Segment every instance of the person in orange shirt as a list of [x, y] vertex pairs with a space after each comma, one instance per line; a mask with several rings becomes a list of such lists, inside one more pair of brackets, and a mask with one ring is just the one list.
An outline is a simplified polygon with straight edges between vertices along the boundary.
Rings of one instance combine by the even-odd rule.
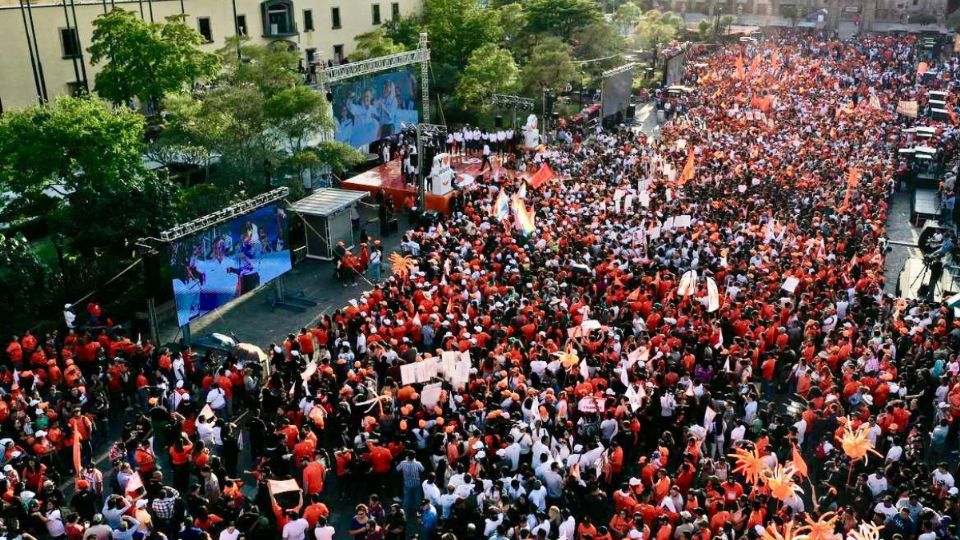
[[186, 493], [189, 486], [190, 463], [193, 446], [186, 434], [181, 433], [179, 437], [170, 448], [169, 452], [174, 475], [173, 483], [175, 489], [182, 493]]
[[302, 485], [304, 493], [308, 495], [319, 495], [323, 493], [324, 487], [324, 481], [327, 468], [322, 460], [318, 455], [317, 459], [312, 460], [307, 463], [303, 470]]

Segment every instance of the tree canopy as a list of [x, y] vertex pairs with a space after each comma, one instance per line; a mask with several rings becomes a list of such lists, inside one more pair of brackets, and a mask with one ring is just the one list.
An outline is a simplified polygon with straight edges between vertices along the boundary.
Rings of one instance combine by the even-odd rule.
[[91, 61], [94, 65], [103, 64], [95, 79], [95, 89], [100, 96], [117, 104], [125, 104], [136, 98], [149, 107], [156, 107], [166, 94], [180, 91], [192, 83], [213, 78], [219, 71], [221, 65], [217, 56], [197, 49], [203, 39], [199, 33], [185, 23], [185, 17], [180, 15], [168, 17], [165, 23], [147, 23], [129, 11], [115, 9], [96, 18], [90, 49]]
[[519, 70], [510, 51], [499, 47], [494, 44], [487, 44], [474, 51], [458, 83], [455, 95], [458, 101], [464, 106], [478, 108], [482, 107], [485, 98], [493, 93], [512, 93], [517, 89], [519, 78]]
[[383, 27], [379, 27], [372, 31], [355, 36], [356, 45], [354, 52], [350, 56], [351, 61], [355, 61], [403, 52], [406, 48], [403, 44], [394, 42], [392, 38], [388, 36], [386, 31]]
[[539, 96], [540, 91], [549, 88], [556, 91], [561, 90], [565, 85], [576, 77], [577, 71], [569, 51], [569, 46], [557, 37], [546, 37], [534, 47], [530, 60], [523, 68], [522, 77], [524, 87], [527, 91]]
[[528, 24], [527, 28], [529, 32], [550, 34], [564, 40], [569, 41], [578, 30], [602, 19], [602, 14], [598, 5], [590, 0], [529, 0], [524, 4], [527, 14]]

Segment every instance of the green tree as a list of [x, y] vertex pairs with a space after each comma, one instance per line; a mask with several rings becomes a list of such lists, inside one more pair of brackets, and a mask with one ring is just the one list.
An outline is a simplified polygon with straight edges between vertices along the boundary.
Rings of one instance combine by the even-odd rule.
[[[322, 133], [332, 131], [335, 125], [331, 115], [329, 104], [322, 94], [305, 86], [296, 86], [279, 92], [268, 99], [264, 107], [266, 118], [282, 152], [286, 156], [285, 163], [286, 168], [295, 173], [295, 178], [300, 179], [306, 170], [316, 168], [320, 163], [315, 154], [309, 150]], [[293, 185], [298, 189], [303, 185], [297, 180]]]
[[590, 0], [526, 0], [525, 5], [528, 21], [528, 31], [535, 33], [546, 33], [560, 38], [568, 42], [578, 30], [602, 19], [602, 14], [598, 5]]
[[498, 10], [498, 17], [502, 34], [502, 43], [515, 54], [520, 50], [524, 49], [527, 43], [527, 39], [526, 27], [528, 23], [526, 12], [522, 3], [512, 3], [501, 6]]
[[156, 110], [165, 94], [179, 92], [193, 82], [207, 80], [216, 75], [221, 67], [217, 56], [197, 49], [202, 42], [201, 35], [185, 23], [185, 16], [169, 16], [166, 23], [146, 23], [131, 12], [119, 8], [96, 18], [90, 49], [91, 64], [103, 66], [95, 79], [95, 87], [98, 94], [116, 104], [129, 103], [134, 97], [150, 109]]
[[635, 28], [634, 41], [638, 48], [650, 50], [654, 57], [654, 66], [656, 62], [656, 58], [661, 48], [676, 38], [683, 27], [683, 19], [671, 12], [660, 12], [653, 9], [645, 13]]
[[425, 0], [423, 7], [423, 30], [427, 32], [432, 45], [431, 56], [434, 62], [462, 67], [466, 65], [472, 53], [484, 44], [497, 42], [501, 39], [502, 33], [498, 19], [498, 12], [493, 9], [481, 7], [476, 0]]
[[614, 12], [612, 19], [617, 28], [621, 34], [626, 35], [631, 34], [633, 29], [642, 16], [642, 9], [631, 0], [620, 5]]
[[385, 29], [382, 26], [372, 31], [357, 35], [355, 39], [356, 44], [354, 52], [350, 56], [351, 61], [356, 61], [399, 53], [404, 51], [407, 48], [401, 44], [395, 43], [393, 39], [387, 36]]
[[37, 257], [27, 240], [21, 235], [14, 237], [7, 237], [0, 233], [0, 281], [3, 285], [0, 290], [0, 332], [4, 336], [19, 335], [26, 328], [30, 327], [34, 321], [44, 315], [44, 309], [51, 300], [51, 292], [54, 288], [53, 272]]
[[[217, 52], [225, 60], [219, 80], [221, 85], [245, 86], [253, 85], [262, 93], [269, 96], [278, 91], [304, 82], [297, 70], [299, 56], [282, 45], [268, 45], [250, 44], [248, 38], [242, 37], [239, 42], [234, 38], [229, 38], [225, 47]], [[239, 59], [236, 53], [238, 42], [241, 53]]]
[[405, 49], [412, 49], [417, 46], [419, 39], [419, 34], [422, 30], [422, 19], [419, 14], [415, 13], [410, 15], [400, 17], [386, 22], [381, 28], [384, 28], [386, 37], [391, 39], [395, 43], [404, 46]]
[[577, 71], [570, 54], [568, 45], [558, 38], [554, 37], [547, 37], [534, 47], [530, 60], [523, 68], [521, 77], [524, 87], [527, 91], [539, 96], [541, 91], [548, 88], [558, 91], [576, 77]]
[[704, 41], [708, 40], [713, 35], [714, 29], [714, 23], [708, 19], [703, 19], [698, 24], [698, 31], [700, 39]]
[[807, 15], [807, 9], [805, 6], [785, 5], [781, 7], [781, 12], [784, 17], [791, 21], [791, 25], [795, 27], [799, 20]]
[[949, 14], [946, 19], [945, 24], [946, 28], [951, 31], [955, 32], [960, 31], [960, 7]]
[[598, 73], [619, 63], [618, 55], [623, 51], [626, 42], [613, 25], [603, 20], [599, 20], [578, 30], [573, 39], [574, 49], [573, 53], [576, 58], [582, 60], [588, 60], [607, 59], [602, 61], [592, 62], [587, 65], [590, 69]]
[[334, 174], [339, 176], [366, 160], [364, 154], [352, 147], [344, 143], [337, 141], [323, 141], [310, 150], [317, 156], [317, 160], [329, 166]]
[[518, 85], [519, 75], [519, 70], [510, 52], [491, 43], [478, 48], [471, 56], [456, 89], [455, 97], [462, 106], [475, 110], [482, 109], [484, 99], [493, 93], [510, 93], [515, 91]]
[[173, 186], [167, 181], [146, 170], [142, 162], [143, 141], [145, 121], [141, 115], [122, 107], [112, 111], [101, 99], [88, 98], [60, 98], [53, 105], [8, 112], [0, 118], [0, 191], [9, 191], [31, 197], [47, 197], [54, 203], [55, 211], [49, 216], [55, 227], [66, 235], [70, 251], [80, 255], [129, 254], [136, 238], [151, 235], [170, 223]]
[[720, 19], [720, 28], [723, 35], [727, 34], [731, 25], [733, 25], [736, 21], [736, 17], [732, 15], [723, 15]]

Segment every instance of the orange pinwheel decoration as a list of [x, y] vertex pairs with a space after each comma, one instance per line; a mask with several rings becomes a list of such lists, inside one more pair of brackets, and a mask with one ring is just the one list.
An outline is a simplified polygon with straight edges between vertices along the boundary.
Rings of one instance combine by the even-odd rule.
[[835, 513], [829, 512], [822, 515], [818, 520], [814, 521], [809, 514], [805, 518], [805, 524], [801, 528], [805, 533], [808, 540], [841, 540], [841, 536], [836, 533], [836, 523], [840, 517]]
[[763, 531], [760, 537], [760, 540], [808, 540], [808, 537], [804, 534], [802, 534], [801, 528], [794, 529], [793, 521], [785, 523], [782, 534], [775, 525], [768, 525]]
[[765, 478], [764, 473], [766, 468], [757, 449], [748, 450], [741, 448], [737, 448], [733, 454], [727, 455], [736, 459], [737, 463], [733, 471], [744, 475], [745, 479], [749, 482], [755, 485], [761, 485]]
[[866, 458], [870, 452], [881, 457], [883, 456], [873, 448], [873, 443], [866, 437], [868, 430], [867, 425], [861, 425], [855, 430], [850, 427], [850, 422], [847, 421], [840, 441], [844, 452], [851, 460], [855, 461]]
[[390, 261], [393, 274], [403, 277], [407, 276], [416, 265], [416, 264], [413, 258], [409, 256], [404, 256], [395, 252], [390, 255], [388, 260]]
[[765, 470], [765, 479], [772, 495], [780, 501], [785, 501], [794, 495], [802, 492], [802, 488], [794, 482], [794, 477], [797, 473], [796, 468], [791, 464], [784, 466], [778, 465], [773, 471]]
[[848, 540], [880, 540], [880, 530], [884, 528], [884, 526], [879, 526], [869, 523], [864, 522], [859, 525], [857, 529], [851, 530], [848, 534]]

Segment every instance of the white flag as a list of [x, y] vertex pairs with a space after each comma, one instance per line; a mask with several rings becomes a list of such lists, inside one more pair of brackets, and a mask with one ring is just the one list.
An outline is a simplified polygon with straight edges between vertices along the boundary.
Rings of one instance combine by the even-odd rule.
[[678, 295], [683, 296], [687, 296], [691, 295], [696, 291], [698, 278], [696, 270], [689, 270], [683, 274], [679, 283], [678, 290]]
[[707, 276], [706, 280], [707, 288], [707, 296], [708, 300], [707, 309], [708, 312], [713, 312], [718, 310], [720, 306], [719, 295], [718, 289], [715, 280]]

